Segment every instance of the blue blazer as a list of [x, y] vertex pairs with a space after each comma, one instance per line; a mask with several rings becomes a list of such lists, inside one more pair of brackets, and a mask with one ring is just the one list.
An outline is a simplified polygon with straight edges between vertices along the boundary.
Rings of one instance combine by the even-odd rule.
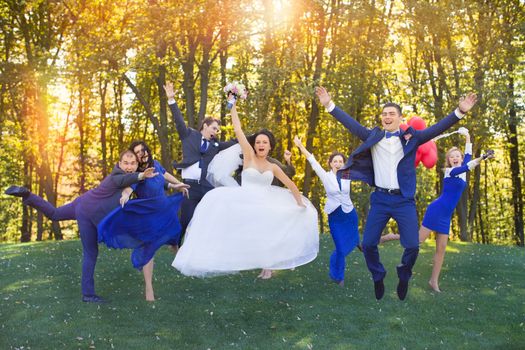
[[200, 150], [202, 138], [202, 134], [198, 131], [187, 126], [184, 120], [181, 112], [176, 103], [174, 103], [169, 105], [178, 134], [182, 144], [182, 148], [183, 160], [180, 162], [173, 161], [174, 168], [179, 169], [183, 169], [197, 162], [202, 161], [201, 164], [202, 168], [201, 181], [206, 183], [207, 167], [215, 155], [219, 152], [231, 146], [237, 142], [236, 140], [221, 142], [215, 139], [210, 140], [209, 146], [204, 154], [201, 154]]
[[[364, 141], [353, 151], [344, 167], [339, 172], [349, 171], [350, 179], [357, 181], [363, 181], [371, 186], [375, 186], [371, 147], [380, 141], [385, 135], [385, 131], [378, 127], [371, 129], [367, 129], [337, 106], [329, 113], [340, 122], [354, 135]], [[401, 193], [406, 198], [414, 198], [416, 187], [416, 169], [414, 165], [418, 146], [425, 143], [443, 132], [459, 121], [461, 119], [453, 112], [437, 123], [423, 130], [416, 130], [410, 127], [399, 135], [402, 144], [404, 155], [400, 161], [397, 168], [397, 175]], [[409, 141], [405, 140], [404, 135], [412, 135]]]

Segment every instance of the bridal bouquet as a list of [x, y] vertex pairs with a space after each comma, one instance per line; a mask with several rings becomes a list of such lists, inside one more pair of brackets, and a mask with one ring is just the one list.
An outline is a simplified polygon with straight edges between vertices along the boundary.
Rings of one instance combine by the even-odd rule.
[[232, 108], [234, 103], [236, 99], [240, 98], [241, 99], [246, 99], [248, 94], [248, 92], [244, 84], [234, 81], [234, 82], [227, 84], [223, 89], [223, 90], [226, 94], [230, 96], [227, 103], [227, 108], [230, 109]]

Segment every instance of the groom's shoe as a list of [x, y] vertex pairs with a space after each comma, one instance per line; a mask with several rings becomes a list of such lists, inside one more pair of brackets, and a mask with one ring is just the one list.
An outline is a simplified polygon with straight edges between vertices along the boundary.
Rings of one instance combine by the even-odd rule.
[[376, 299], [379, 300], [383, 298], [385, 290], [384, 287], [383, 279], [376, 281], [374, 281], [374, 285], [375, 295]]
[[406, 281], [399, 280], [399, 282], [397, 286], [397, 293], [400, 300], [405, 300], [408, 290], [408, 280]]
[[20, 186], [11, 186], [7, 189], [6, 189], [4, 193], [8, 195], [10, 195], [18, 197], [26, 198], [29, 196], [30, 192], [26, 187]]
[[83, 302], [92, 303], [106, 303], [109, 302], [105, 299], [97, 295], [93, 295], [87, 296], [88, 295], [84, 295], [82, 296], [82, 300]]

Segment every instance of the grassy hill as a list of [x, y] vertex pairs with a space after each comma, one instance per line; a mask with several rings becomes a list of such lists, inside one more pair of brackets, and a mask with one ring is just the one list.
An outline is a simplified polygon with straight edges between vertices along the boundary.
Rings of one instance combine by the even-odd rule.
[[328, 236], [322, 237], [320, 255], [314, 262], [293, 271], [282, 271], [269, 281], [257, 280], [255, 271], [207, 279], [195, 279], [182, 276], [170, 266], [173, 256], [166, 248], [157, 255], [154, 284], [158, 301], [151, 303], [144, 301], [142, 274], [131, 267], [128, 251], [109, 250], [101, 246], [96, 272], [97, 293], [109, 299], [110, 303], [105, 305], [85, 304], [80, 301], [81, 246], [79, 241], [50, 242], [0, 245], [0, 349], [292, 349], [525, 349], [525, 250], [517, 247], [489, 246], [451, 242], [447, 251], [440, 286], [444, 292], [439, 294], [431, 291], [427, 286], [434, 246], [430, 241], [422, 246], [407, 300], [402, 302], [397, 299], [395, 266], [401, 257], [399, 242], [390, 242], [381, 247], [382, 258], [388, 273], [385, 281], [386, 293], [382, 301], [376, 301], [373, 295], [373, 286], [360, 251], [353, 251], [348, 258], [346, 285], [342, 288], [330, 282], [327, 276], [329, 254], [333, 244]]

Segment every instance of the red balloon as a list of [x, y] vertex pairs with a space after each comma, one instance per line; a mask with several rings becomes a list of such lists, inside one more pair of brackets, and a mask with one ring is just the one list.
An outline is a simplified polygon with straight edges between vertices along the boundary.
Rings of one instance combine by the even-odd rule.
[[409, 125], [402, 123], [404, 124], [400, 124], [400, 128], [402, 131], [406, 131], [404, 130], [408, 129]]
[[426, 124], [424, 120], [421, 117], [415, 116], [408, 121], [408, 125], [412, 127], [417, 130], [422, 130], [426, 128]]

